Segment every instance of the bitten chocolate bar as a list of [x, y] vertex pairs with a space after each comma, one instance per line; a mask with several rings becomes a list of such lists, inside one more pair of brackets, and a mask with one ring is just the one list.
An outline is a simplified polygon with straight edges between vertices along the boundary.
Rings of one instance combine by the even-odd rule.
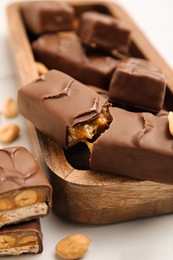
[[41, 253], [43, 249], [42, 240], [42, 235], [40, 223], [38, 219], [31, 221], [14, 225], [9, 225], [11, 226], [1, 228], [0, 231], [0, 256], [20, 255], [25, 253]]
[[21, 88], [18, 93], [18, 100], [19, 110], [23, 116], [30, 120], [34, 125], [37, 128], [41, 131], [54, 139], [62, 147], [67, 147], [82, 141], [91, 141], [94, 139], [108, 128], [112, 118], [109, 113], [108, 109], [110, 105], [107, 100], [97, 93], [69, 76], [59, 71], [52, 70], [43, 75], [31, 83]]
[[23, 4], [22, 3], [21, 9], [23, 16], [25, 22], [28, 29], [35, 34], [40, 34], [48, 32], [54, 32], [71, 30], [73, 29], [74, 19], [74, 11], [73, 7], [68, 4], [69, 3], [53, 1], [47, 2], [39, 1], [41, 2], [27, 2]]
[[138, 179], [173, 184], [173, 138], [169, 132], [168, 125], [168, 119], [165, 117], [157, 117], [150, 113], [134, 113], [118, 108], [113, 107], [109, 109], [113, 119], [109, 129], [94, 142], [91, 152], [91, 168], [94, 170], [108, 172], [118, 175], [123, 175]]
[[52, 189], [46, 177], [40, 168], [37, 161], [29, 151], [23, 147], [11, 147], [9, 148], [0, 149], [0, 227], [1, 227], [7, 224], [11, 224], [19, 222], [46, 215], [50, 212], [51, 206], [52, 193]]
[[81, 16], [80, 23], [78, 34], [80, 37], [83, 43], [93, 48], [100, 49], [104, 50], [116, 55], [119, 53], [127, 54], [129, 49], [131, 39], [130, 38], [130, 32], [128, 28], [119, 20], [114, 18], [109, 15], [107, 15], [95, 12], [86, 12]]
[[81, 44], [80, 39], [71, 33], [56, 33], [54, 34], [49, 34], [40, 36], [32, 45], [36, 60], [40, 61], [46, 65], [50, 69], [56, 69], [68, 74], [78, 80], [84, 84], [90, 85], [94, 85], [103, 88], [108, 88], [112, 75], [119, 61], [107, 56], [94, 54], [86, 55], [85, 51]]
[[108, 94], [111, 102], [116, 102], [134, 107], [141, 108], [147, 111], [157, 112], [162, 109], [163, 104], [165, 95], [166, 85], [166, 81], [164, 76], [157, 66], [150, 62], [142, 59], [131, 58], [127, 60], [120, 63], [113, 75], [110, 85], [109, 92]]

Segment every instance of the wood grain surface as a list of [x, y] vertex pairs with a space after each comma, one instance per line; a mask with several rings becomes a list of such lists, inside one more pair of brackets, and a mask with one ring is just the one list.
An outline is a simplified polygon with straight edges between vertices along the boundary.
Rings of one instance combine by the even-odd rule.
[[[28, 127], [33, 148], [33, 153], [38, 157], [42, 156], [47, 166], [53, 188], [53, 208], [56, 213], [66, 219], [76, 222], [92, 224], [101, 224], [119, 222], [138, 218], [170, 213], [173, 213], [173, 186], [169, 185], [132, 179], [124, 177], [114, 176], [107, 173], [103, 173], [87, 170], [77, 170], [68, 163], [63, 150], [52, 140], [39, 131], [35, 131], [34, 127], [28, 122]], [[125, 21], [132, 32], [132, 39], [131, 52], [133, 56], [146, 58], [158, 65], [166, 77], [168, 85], [165, 103], [168, 108], [172, 107], [173, 95], [172, 97], [173, 88], [172, 71], [161, 56], [160, 56], [134, 22], [122, 8], [112, 3], [99, 1], [76, 1], [68, 0], [76, 9], [77, 13], [87, 10], [94, 10], [108, 13]], [[13, 4], [8, 7], [7, 12], [9, 24], [10, 39], [14, 56], [15, 66], [19, 81], [19, 86], [26, 84], [34, 79], [38, 76], [33, 55], [20, 12], [20, 4]]]

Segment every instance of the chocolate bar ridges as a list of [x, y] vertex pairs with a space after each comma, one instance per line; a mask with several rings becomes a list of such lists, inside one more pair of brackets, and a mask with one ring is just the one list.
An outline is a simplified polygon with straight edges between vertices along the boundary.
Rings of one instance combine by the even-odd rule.
[[32, 122], [35, 127], [52, 138], [62, 147], [67, 147], [72, 145], [81, 141], [91, 141], [107, 129], [112, 119], [107, 108], [111, 105], [103, 97], [71, 77], [59, 71], [52, 70], [37, 79], [31, 83], [21, 88], [18, 92], [18, 100], [19, 110], [21, 114]]
[[125, 61], [121, 62], [114, 73], [111, 81], [108, 95], [111, 102], [118, 102], [122, 104], [144, 109], [144, 110], [149, 111], [157, 112], [162, 109], [163, 104], [165, 95], [166, 85], [166, 81], [164, 76], [157, 66], [150, 62], [142, 59], [130, 58]]
[[119, 53], [127, 54], [129, 49], [130, 41], [130, 31], [123, 23], [123, 22], [108, 15], [103, 14], [91, 11], [90, 12], [86, 12], [81, 15], [80, 24], [78, 34], [80, 37], [83, 43], [93, 48], [97, 49], [101, 49], [107, 51], [116, 56], [118, 52]]
[[41, 1], [39, 2], [28, 2], [24, 3], [21, 5], [21, 9], [23, 16], [25, 22], [28, 29], [35, 34], [42, 34], [42, 33], [63, 31], [72, 30], [74, 25], [74, 8], [67, 3], [63, 2], [57, 2], [50, 1], [52, 2], [45, 2]]
[[129, 112], [119, 108], [113, 107], [109, 109], [113, 119], [109, 129], [94, 142], [91, 152], [91, 167], [93, 170], [107, 172], [118, 175], [123, 175], [138, 179], [173, 184], [173, 139], [168, 128], [168, 119], [165, 117], [157, 117], [150, 113], [137, 113]]
[[94, 85], [103, 88], [108, 88], [112, 75], [116, 67], [119, 63], [119, 61], [110, 57], [105, 55], [95, 54], [87, 54], [84, 49], [78, 37], [71, 33], [57, 33], [53, 34], [45, 35], [40, 36], [37, 40], [32, 43], [32, 47], [35, 55], [35, 59], [43, 63], [50, 69], [54, 69], [59, 70], [73, 77], [78, 80], [84, 84], [90, 85]]
[[4, 227], [0, 229], [0, 256], [21, 255], [21, 254], [32, 253], [41, 253], [43, 249], [42, 240], [42, 235], [40, 223], [38, 219], [36, 219], [31, 221], [14, 225], [12, 225], [8, 227]]
[[0, 149], [0, 226], [2, 226], [28, 220], [46, 215], [50, 212], [51, 207], [52, 195], [52, 189], [45, 175], [42, 171], [37, 161], [34, 157], [28, 150], [23, 147], [11, 147], [7, 148]]

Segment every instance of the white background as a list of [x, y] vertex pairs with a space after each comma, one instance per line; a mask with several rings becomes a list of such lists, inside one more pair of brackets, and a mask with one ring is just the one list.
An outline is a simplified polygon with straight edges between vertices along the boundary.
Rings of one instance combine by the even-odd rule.
[[[18, 257], [10, 257], [10, 260], [23, 259], [31, 259], [40, 260], [57, 259], [54, 248], [57, 241], [70, 234], [75, 233], [84, 233], [92, 239], [91, 245], [87, 254], [83, 259], [88, 260], [173, 260], [173, 215], [171, 215], [150, 218], [117, 224], [94, 226], [75, 224], [67, 222], [53, 215], [42, 219], [42, 227], [44, 238], [44, 250], [42, 254], [36, 255], [26, 255]], [[173, 67], [173, 0], [117, 0], [116, 2], [126, 9], [163, 57], [165, 58], [169, 65]], [[4, 101], [8, 97], [16, 97], [16, 91], [17, 87], [15, 82], [8, 38], [8, 29], [6, 21], [5, 10], [6, 5], [13, 1], [7, 0], [0, 0], [0, 112]], [[21, 117], [19, 116], [13, 120], [6, 121], [2, 116], [0, 119], [0, 125], [14, 121], [18, 123], [21, 129], [20, 138], [11, 145], [22, 145], [30, 149], [31, 147], [28, 139], [25, 125]]]

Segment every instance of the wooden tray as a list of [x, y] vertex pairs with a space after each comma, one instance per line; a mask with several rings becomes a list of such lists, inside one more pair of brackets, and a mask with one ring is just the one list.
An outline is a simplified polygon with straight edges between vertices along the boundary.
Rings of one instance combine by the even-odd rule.
[[[39, 144], [41, 149], [41, 153], [48, 167], [52, 185], [54, 189], [53, 196], [53, 208], [56, 213], [66, 219], [76, 222], [94, 224], [100, 224], [117, 222], [144, 217], [169, 213], [173, 213], [173, 186], [146, 181], [140, 181], [124, 177], [113, 176], [107, 173], [101, 173], [88, 170], [78, 170], [72, 167], [67, 161], [63, 150], [51, 139], [38, 131], [36, 136], [34, 128], [30, 123], [28, 127], [30, 134], [34, 153], [39, 157]], [[76, 9], [78, 13], [87, 10], [94, 10], [110, 14], [125, 21], [128, 25], [132, 32], [132, 38], [133, 42], [131, 48], [132, 55], [138, 57], [143, 57], [153, 62], [158, 65], [166, 77], [168, 84], [165, 101], [165, 106], [170, 110], [173, 99], [173, 87], [172, 72], [170, 68], [149, 42], [144, 35], [133, 21], [122, 8], [112, 3], [99, 1], [72, 1], [68, 0]], [[13, 4], [8, 7], [7, 11], [12, 48], [14, 56], [16, 70], [19, 78], [20, 86], [26, 84], [34, 79], [38, 76], [33, 55], [30, 44], [20, 13], [20, 4]]]

